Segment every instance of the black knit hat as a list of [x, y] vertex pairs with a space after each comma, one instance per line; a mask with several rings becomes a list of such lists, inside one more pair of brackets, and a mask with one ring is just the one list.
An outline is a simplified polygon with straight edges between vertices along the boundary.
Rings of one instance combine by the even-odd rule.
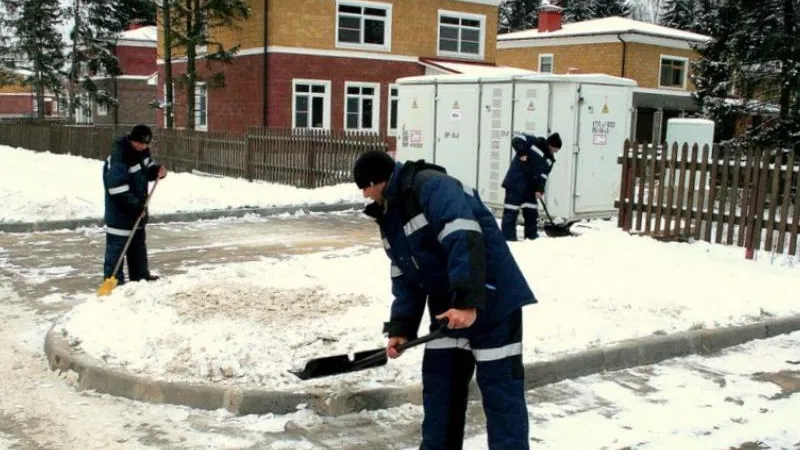
[[152, 137], [152, 131], [148, 126], [140, 124], [133, 127], [129, 135], [130, 140], [136, 142], [147, 144], [151, 143]]
[[382, 151], [368, 151], [359, 156], [353, 168], [353, 178], [359, 189], [363, 189], [376, 184], [389, 180], [394, 170], [395, 162], [390, 155]]
[[562, 148], [562, 142], [560, 137], [558, 133], [554, 133], [548, 137], [547, 140], [547, 144], [558, 149]]

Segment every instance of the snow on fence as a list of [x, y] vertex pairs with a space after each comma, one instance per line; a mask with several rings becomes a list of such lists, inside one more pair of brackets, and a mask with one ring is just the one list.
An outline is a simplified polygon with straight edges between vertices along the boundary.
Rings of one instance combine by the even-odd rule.
[[[196, 172], [280, 183], [306, 188], [312, 188], [350, 182], [352, 165], [359, 154], [369, 150], [389, 150], [385, 139], [376, 133], [337, 130], [291, 129], [251, 127], [246, 133], [206, 132], [155, 128], [152, 150], [155, 157], [176, 172]], [[0, 123], [0, 144], [14, 146], [32, 150], [75, 155], [96, 159], [104, 159], [108, 156], [113, 138], [128, 133], [128, 128], [74, 126], [58, 124], [22, 123]]]
[[620, 195], [616, 203], [618, 210], [618, 226], [627, 231], [634, 231], [665, 239], [694, 239], [743, 247], [749, 250], [760, 249], [793, 255], [798, 252], [798, 234], [800, 230], [799, 159], [795, 153], [744, 147], [725, 147], [715, 144], [710, 148], [705, 144], [701, 150], [695, 143], [690, 149], [689, 144], [653, 145], [627, 141], [618, 160], [622, 167]]

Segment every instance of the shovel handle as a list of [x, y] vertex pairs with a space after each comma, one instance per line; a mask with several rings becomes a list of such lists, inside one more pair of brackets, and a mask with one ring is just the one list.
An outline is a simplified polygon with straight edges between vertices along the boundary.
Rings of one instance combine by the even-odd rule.
[[439, 338], [443, 333], [447, 326], [448, 320], [447, 318], [444, 318], [439, 321], [439, 325], [440, 325], [437, 329], [430, 333], [413, 340], [411, 340], [405, 343], [399, 344], [395, 347], [398, 351], [403, 351], [409, 348], [423, 344], [435, 339]]
[[[395, 347], [398, 351], [402, 351], [412, 347], [417, 346], [438, 338], [442, 335], [447, 326], [448, 318], [444, 318], [439, 321], [440, 326], [431, 333], [405, 343], [399, 344]], [[387, 357], [385, 352], [381, 351], [356, 362], [353, 366], [353, 370], [359, 370], [366, 367], [369, 367], [373, 364], [380, 361], [386, 361]]]

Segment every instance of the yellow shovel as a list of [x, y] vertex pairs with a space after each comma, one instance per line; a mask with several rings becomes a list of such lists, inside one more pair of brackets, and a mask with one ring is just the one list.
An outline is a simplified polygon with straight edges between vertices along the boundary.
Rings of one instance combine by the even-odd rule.
[[118, 284], [118, 279], [116, 278], [116, 274], [120, 268], [125, 255], [139, 224], [144, 216], [148, 206], [157, 186], [159, 179], [156, 180], [150, 193], [145, 201], [142, 211], [137, 219], [129, 236], [117, 261], [110, 277], [105, 279], [98, 289], [97, 294], [99, 296], [109, 295]]

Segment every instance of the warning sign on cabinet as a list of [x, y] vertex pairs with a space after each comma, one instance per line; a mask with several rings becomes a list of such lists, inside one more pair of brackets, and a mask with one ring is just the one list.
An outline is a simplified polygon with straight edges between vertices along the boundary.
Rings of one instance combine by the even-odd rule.
[[602, 109], [602, 113], [604, 114], [608, 114], [609, 112], [608, 104], [606, 103], [604, 103], [604, 105]]
[[531, 101], [530, 101], [527, 107], [527, 110], [530, 111], [535, 111], [535, 106], [533, 102]]
[[592, 128], [592, 143], [597, 146], [606, 145], [608, 140], [608, 135], [611, 129], [615, 128], [615, 121], [593, 121]]
[[455, 101], [453, 105], [451, 110], [450, 117], [452, 121], [460, 121], [462, 116], [461, 115], [460, 105], [459, 105], [458, 101]]

